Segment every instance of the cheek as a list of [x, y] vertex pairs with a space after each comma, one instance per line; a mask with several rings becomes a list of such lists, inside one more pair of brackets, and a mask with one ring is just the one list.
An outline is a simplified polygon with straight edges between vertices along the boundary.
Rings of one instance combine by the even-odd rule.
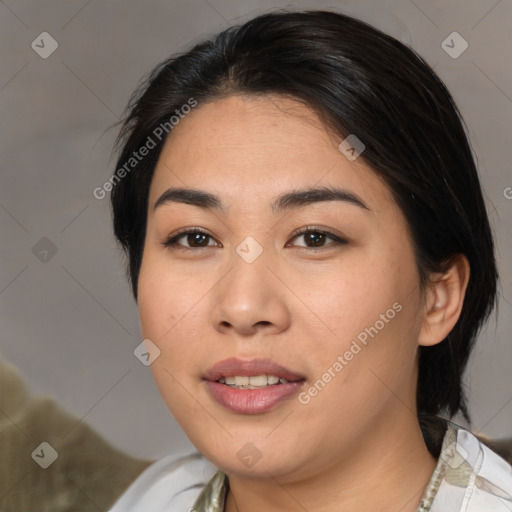
[[154, 337], [157, 344], [169, 338], [185, 317], [189, 316], [199, 298], [202, 287], [193, 277], [182, 273], [169, 271], [168, 265], [161, 256], [148, 254], [143, 261], [138, 284], [138, 309], [142, 332], [145, 337]]
[[355, 335], [364, 328], [378, 320], [381, 313], [385, 313], [403, 293], [401, 289], [403, 278], [383, 263], [381, 258], [375, 261], [368, 259], [363, 260], [355, 257], [350, 260], [346, 259], [336, 268], [330, 268], [328, 274], [317, 274], [314, 279], [302, 279], [298, 282], [300, 290], [297, 295], [304, 298], [304, 302], [323, 322], [323, 328], [337, 337], [347, 338]]
[[190, 372], [194, 372], [198, 356], [207, 357], [211, 347], [205, 347], [205, 324], [207, 313], [204, 309], [209, 301], [204, 300], [205, 291], [213, 285], [186, 272], [170, 271], [168, 261], [161, 255], [148, 252], [143, 262], [138, 283], [138, 310], [142, 337], [150, 339], [160, 349], [160, 355], [151, 366], [155, 380], [164, 398], [176, 394], [180, 384], [172, 377], [176, 377], [181, 382], [190, 377]]
[[159, 348], [160, 353], [150, 367], [155, 382], [164, 401], [181, 426], [186, 426], [185, 418], [194, 417], [196, 402], [191, 400], [183, 385], [194, 360], [195, 345], [200, 338], [189, 335], [185, 332], [190, 323], [199, 322], [198, 313], [193, 307], [198, 299], [192, 279], [178, 276], [174, 273], [164, 270], [164, 266], [156, 258], [149, 256], [143, 263], [138, 284], [138, 310], [142, 337], [150, 339]]
[[[375, 366], [390, 374], [399, 362], [409, 363], [413, 359], [416, 348], [415, 337], [418, 333], [419, 301], [417, 275], [413, 260], [399, 259], [395, 251], [379, 250], [375, 258], [345, 260], [339, 271], [331, 271], [328, 275], [316, 276], [316, 284], [302, 279], [299, 292], [309, 310], [303, 319], [311, 319], [307, 328], [311, 334], [309, 338], [310, 346], [308, 350], [318, 369], [329, 369], [339, 355], [347, 354], [353, 372], [360, 367]], [[322, 350], [317, 349], [322, 345]]]

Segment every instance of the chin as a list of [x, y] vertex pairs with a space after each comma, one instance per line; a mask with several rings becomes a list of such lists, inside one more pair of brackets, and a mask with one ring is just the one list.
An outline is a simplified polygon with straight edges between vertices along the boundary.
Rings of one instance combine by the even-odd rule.
[[227, 474], [233, 474], [249, 478], [267, 478], [271, 477], [280, 478], [300, 473], [302, 468], [307, 466], [306, 462], [297, 460], [297, 451], [302, 449], [298, 446], [286, 447], [281, 444], [279, 449], [272, 443], [265, 443], [264, 438], [261, 442], [237, 441], [233, 439], [222, 445], [221, 450], [210, 449], [202, 443], [195, 445], [202, 454], [213, 464]]

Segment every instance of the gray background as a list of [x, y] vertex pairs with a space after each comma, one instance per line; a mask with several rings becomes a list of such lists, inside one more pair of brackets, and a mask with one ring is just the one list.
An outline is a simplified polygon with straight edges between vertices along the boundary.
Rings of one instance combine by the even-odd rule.
[[[124, 277], [123, 259], [111, 232], [108, 199], [96, 200], [91, 193], [113, 173], [115, 160], [110, 155], [115, 130], [105, 130], [121, 116], [128, 98], [141, 76], [170, 54], [235, 23], [277, 7], [308, 8], [333, 7], [363, 19], [412, 46], [432, 64], [455, 97], [468, 126], [495, 234], [501, 275], [500, 313], [484, 330], [469, 367], [470, 401], [475, 428], [500, 437], [512, 435], [511, 316], [512, 190], [510, 125], [512, 118], [512, 61], [511, 42], [512, 2], [508, 0], [310, 2], [210, 0], [133, 1], [67, 0], [6, 0], [0, 3], [0, 102], [1, 190], [0, 194], [1, 244], [0, 294], [2, 330], [0, 356], [19, 367], [32, 392], [53, 395], [65, 409], [82, 418], [116, 446], [135, 456], [158, 457], [166, 453], [187, 451], [191, 446], [160, 399], [149, 370], [134, 357], [133, 350], [140, 342], [137, 310]], [[451, 58], [440, 45], [453, 30], [461, 34], [470, 46], [459, 58]], [[42, 32], [48, 32], [58, 43], [58, 49], [44, 60], [30, 46]], [[42, 236], [49, 239], [58, 251], [44, 262], [36, 258]]]

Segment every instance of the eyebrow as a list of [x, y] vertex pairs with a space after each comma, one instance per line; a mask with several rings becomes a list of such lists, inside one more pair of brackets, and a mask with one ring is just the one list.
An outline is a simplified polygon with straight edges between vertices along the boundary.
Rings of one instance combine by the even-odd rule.
[[[359, 196], [347, 190], [333, 187], [315, 187], [298, 190], [294, 190], [282, 194], [275, 199], [271, 206], [274, 213], [286, 211], [294, 208], [298, 208], [319, 202], [330, 201], [343, 201], [357, 206], [365, 210], [370, 211], [368, 207]], [[225, 213], [226, 209], [221, 200], [217, 195], [199, 189], [181, 188], [168, 188], [157, 200], [154, 206], [154, 210], [163, 205], [169, 203], [182, 203], [191, 205], [208, 210], [216, 210]]]

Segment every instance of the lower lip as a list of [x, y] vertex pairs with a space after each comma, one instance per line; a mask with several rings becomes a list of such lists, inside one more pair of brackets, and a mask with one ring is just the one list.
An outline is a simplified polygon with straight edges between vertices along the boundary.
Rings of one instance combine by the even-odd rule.
[[217, 402], [233, 412], [248, 414], [256, 414], [268, 411], [284, 400], [298, 393], [299, 389], [303, 386], [304, 381], [291, 382], [268, 386], [260, 389], [241, 389], [233, 388], [215, 381], [205, 381], [210, 393]]

